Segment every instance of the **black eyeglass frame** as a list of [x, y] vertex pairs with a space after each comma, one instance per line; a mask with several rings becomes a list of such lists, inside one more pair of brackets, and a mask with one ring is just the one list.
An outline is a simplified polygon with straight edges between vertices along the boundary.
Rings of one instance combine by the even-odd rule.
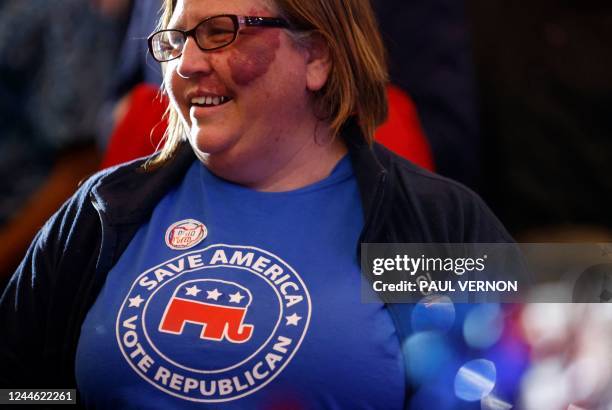
[[[153, 38], [161, 33], [170, 32], [176, 32], [181, 33], [186, 41], [188, 37], [192, 37], [200, 50], [205, 51], [214, 51], [228, 46], [236, 41], [241, 26], [254, 27], [284, 28], [289, 29], [290, 25], [285, 19], [277, 17], [243, 16], [230, 14], [222, 14], [208, 17], [200, 22], [190, 30], [170, 29], [159, 30], [148, 37], [148, 45], [151, 56], [157, 61], [161, 63], [171, 61], [181, 57], [182, 51], [175, 57], [165, 60], [160, 60], [156, 58], [153, 49]], [[231, 19], [234, 25], [234, 33], [232, 39], [227, 43], [223, 45], [210, 48], [204, 48], [199, 43], [196, 34], [197, 28], [211, 20], [220, 17], [226, 17]]]

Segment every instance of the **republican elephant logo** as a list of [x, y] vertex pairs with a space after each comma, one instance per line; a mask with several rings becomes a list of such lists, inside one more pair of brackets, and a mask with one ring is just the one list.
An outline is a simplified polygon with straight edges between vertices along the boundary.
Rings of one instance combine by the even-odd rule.
[[251, 338], [255, 326], [243, 323], [252, 299], [251, 291], [237, 283], [213, 279], [202, 279], [189, 281], [178, 285], [168, 303], [159, 325], [159, 332], [181, 335], [187, 322], [202, 327], [200, 334], [201, 339], [217, 341], [227, 340], [233, 343], [244, 343]]

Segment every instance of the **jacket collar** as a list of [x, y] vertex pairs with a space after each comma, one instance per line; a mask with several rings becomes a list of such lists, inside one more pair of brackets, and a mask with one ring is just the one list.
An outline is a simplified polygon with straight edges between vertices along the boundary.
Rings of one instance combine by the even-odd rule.
[[381, 189], [381, 183], [383, 183], [388, 173], [387, 170], [388, 164], [383, 164], [375, 154], [374, 148], [378, 148], [378, 144], [371, 146], [367, 143], [355, 119], [351, 118], [344, 126], [341, 131], [348, 149], [353, 169], [359, 188], [364, 215], [366, 219], [374, 212], [375, 206], [379, 199], [376, 197], [382, 194], [376, 191]]
[[113, 225], [143, 223], [150, 215], [156, 206], [171, 188], [180, 182], [191, 165], [196, 158], [191, 147], [187, 142], [182, 142], [174, 156], [164, 165], [152, 170], [144, 171], [141, 166], [147, 158], [137, 160], [110, 170], [103, 175], [92, 190], [92, 195], [96, 202], [96, 207], [104, 216], [108, 224]]

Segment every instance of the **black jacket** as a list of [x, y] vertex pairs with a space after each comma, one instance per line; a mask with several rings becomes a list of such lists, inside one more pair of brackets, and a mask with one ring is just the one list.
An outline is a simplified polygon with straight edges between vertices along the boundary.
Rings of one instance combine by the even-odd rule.
[[[100, 172], [85, 182], [78, 191], [46, 224], [36, 237], [25, 258], [10, 281], [0, 300], [0, 362], [5, 371], [0, 372], [0, 386], [16, 388], [53, 387], [74, 388], [76, 384], [74, 371], [76, 350], [82, 323], [104, 283], [107, 274], [117, 261], [142, 223], [147, 220], [156, 205], [172, 187], [180, 182], [195, 157], [189, 145], [184, 143], [170, 163], [147, 173], [140, 168], [141, 160]], [[478, 196], [464, 186], [421, 169], [376, 144], [373, 149], [359, 139], [346, 138], [350, 156], [360, 191], [366, 221], [359, 242], [448, 242], [512, 242], [510, 236]], [[389, 308], [399, 337], [404, 341], [410, 333], [409, 305], [390, 304]], [[359, 253], [359, 243], [354, 247]]]

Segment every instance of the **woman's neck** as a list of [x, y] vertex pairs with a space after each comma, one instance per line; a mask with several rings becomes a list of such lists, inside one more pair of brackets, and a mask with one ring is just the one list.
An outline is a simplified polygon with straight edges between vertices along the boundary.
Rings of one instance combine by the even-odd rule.
[[319, 123], [311, 128], [309, 132], [301, 136], [294, 132], [289, 137], [290, 141], [278, 144], [263, 156], [257, 158], [251, 157], [243, 158], [238, 162], [235, 157], [230, 161], [219, 161], [215, 158], [203, 156], [199, 157], [213, 173], [222, 178], [258, 191], [273, 192], [280, 192], [298, 189], [317, 182], [327, 177], [341, 158], [346, 154], [347, 149], [342, 137], [332, 138], [329, 126]]
[[316, 144], [310, 144], [304, 147], [285, 163], [280, 166], [264, 178], [259, 181], [255, 181], [247, 186], [258, 191], [275, 192], [287, 191], [301, 188], [312, 184], [322, 180], [329, 176], [334, 168], [347, 151], [346, 146], [341, 138], [337, 138], [333, 141], [329, 142], [323, 146]]

